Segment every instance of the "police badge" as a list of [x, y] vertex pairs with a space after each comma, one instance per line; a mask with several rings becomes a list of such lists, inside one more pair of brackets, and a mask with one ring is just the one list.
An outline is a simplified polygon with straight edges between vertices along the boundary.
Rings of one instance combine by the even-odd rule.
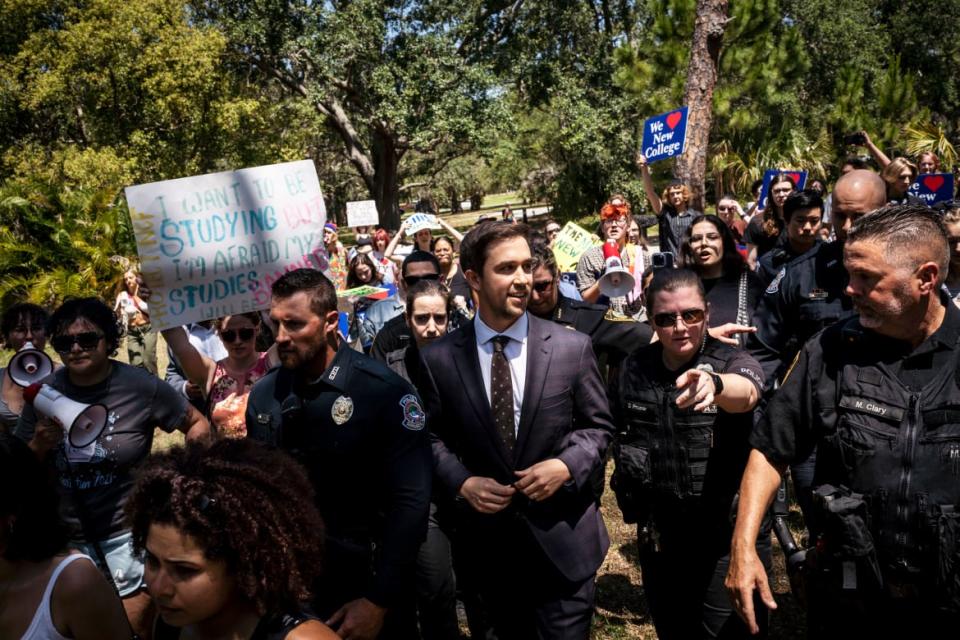
[[351, 398], [341, 395], [333, 403], [331, 411], [331, 415], [334, 422], [338, 425], [342, 425], [348, 421], [353, 415], [354, 405]]

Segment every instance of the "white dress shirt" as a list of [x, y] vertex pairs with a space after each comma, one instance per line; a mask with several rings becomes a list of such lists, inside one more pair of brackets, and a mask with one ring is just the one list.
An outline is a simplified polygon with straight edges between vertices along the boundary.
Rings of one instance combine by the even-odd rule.
[[491, 369], [494, 350], [493, 338], [499, 335], [505, 335], [510, 339], [503, 350], [510, 368], [513, 392], [514, 417], [515, 435], [518, 431], [524, 392], [527, 358], [527, 343], [529, 320], [526, 312], [503, 332], [496, 332], [484, 323], [479, 312], [474, 317], [479, 364], [486, 395], [492, 406], [491, 387]]

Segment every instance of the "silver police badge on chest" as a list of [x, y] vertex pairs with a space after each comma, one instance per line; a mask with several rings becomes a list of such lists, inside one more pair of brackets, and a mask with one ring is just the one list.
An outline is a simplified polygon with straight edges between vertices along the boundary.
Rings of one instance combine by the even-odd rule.
[[351, 398], [344, 396], [339, 396], [332, 405], [331, 414], [333, 421], [338, 425], [343, 425], [352, 417], [354, 409], [354, 404]]

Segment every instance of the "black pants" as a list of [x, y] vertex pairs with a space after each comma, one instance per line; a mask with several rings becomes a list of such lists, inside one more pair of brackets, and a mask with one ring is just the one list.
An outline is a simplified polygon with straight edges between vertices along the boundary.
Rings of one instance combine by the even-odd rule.
[[[755, 597], [755, 609], [761, 632], [756, 636], [750, 635], [749, 630], [735, 612], [723, 583], [729, 566], [729, 555], [722, 552], [723, 546], [711, 545], [711, 549], [704, 549], [704, 544], [692, 541], [675, 545], [668, 551], [653, 551], [645, 545], [640, 546], [640, 561], [645, 596], [658, 636], [662, 640], [694, 640], [704, 638], [766, 638], [768, 622], [767, 609], [759, 599]], [[771, 542], [768, 534], [757, 544], [757, 551], [769, 574], [771, 563]]]
[[421, 635], [424, 640], [455, 640], [460, 637], [456, 608], [456, 582], [454, 577], [450, 542], [437, 520], [437, 506], [431, 502], [426, 539], [420, 548], [417, 559], [417, 609]]
[[545, 555], [525, 524], [518, 520], [515, 524], [498, 530], [495, 535], [477, 536], [466, 535], [464, 552], [468, 559], [470, 576], [475, 582], [489, 624], [497, 640], [588, 640], [592, 617], [595, 591], [595, 574], [580, 582], [568, 582]]

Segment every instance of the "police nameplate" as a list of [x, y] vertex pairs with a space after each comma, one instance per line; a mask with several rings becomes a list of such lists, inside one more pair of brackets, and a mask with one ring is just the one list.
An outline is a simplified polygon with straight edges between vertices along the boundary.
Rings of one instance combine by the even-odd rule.
[[354, 405], [351, 398], [344, 396], [339, 396], [332, 405], [331, 414], [333, 421], [338, 425], [342, 425], [345, 423], [352, 417], [354, 409]]

